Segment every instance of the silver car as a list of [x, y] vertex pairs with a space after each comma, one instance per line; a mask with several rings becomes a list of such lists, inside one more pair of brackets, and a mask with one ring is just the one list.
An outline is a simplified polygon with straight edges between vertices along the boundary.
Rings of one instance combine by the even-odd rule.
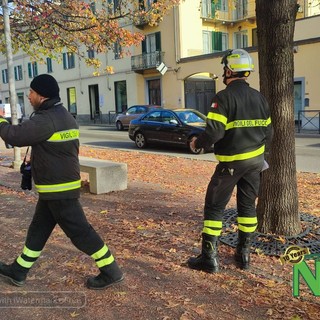
[[120, 114], [117, 115], [115, 123], [116, 123], [116, 127], [119, 131], [129, 127], [130, 121], [134, 119], [136, 119], [145, 114], [153, 109], [161, 108], [161, 106], [155, 105], [134, 105], [129, 108], [124, 112]]

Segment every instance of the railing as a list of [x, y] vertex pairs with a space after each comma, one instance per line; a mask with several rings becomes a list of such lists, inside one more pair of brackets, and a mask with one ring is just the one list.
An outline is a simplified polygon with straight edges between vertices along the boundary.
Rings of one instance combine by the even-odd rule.
[[131, 59], [131, 68], [133, 71], [136, 70], [144, 70], [148, 69], [155, 68], [160, 65], [163, 61], [164, 52], [157, 51], [155, 52], [149, 53], [145, 53], [140, 55], [132, 56]]
[[[301, 129], [312, 130], [318, 130], [319, 135], [320, 133], [320, 110], [299, 110], [298, 113], [298, 133], [300, 133]], [[305, 114], [307, 113], [311, 113], [311, 115], [307, 117]]]

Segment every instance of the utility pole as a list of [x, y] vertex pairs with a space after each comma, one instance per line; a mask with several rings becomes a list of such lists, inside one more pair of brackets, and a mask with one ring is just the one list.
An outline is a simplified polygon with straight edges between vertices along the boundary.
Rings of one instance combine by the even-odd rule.
[[[17, 98], [15, 86], [13, 59], [11, 39], [10, 20], [9, 15], [9, 11], [8, 2], [13, 2], [6, 0], [2, 0], [2, 9], [3, 13], [4, 29], [6, 48], [6, 54], [8, 74], [9, 90], [10, 101], [11, 111], [11, 120], [13, 125], [18, 124], [17, 113]], [[19, 147], [14, 147], [14, 154], [13, 169], [20, 169], [21, 159], [21, 151]]]

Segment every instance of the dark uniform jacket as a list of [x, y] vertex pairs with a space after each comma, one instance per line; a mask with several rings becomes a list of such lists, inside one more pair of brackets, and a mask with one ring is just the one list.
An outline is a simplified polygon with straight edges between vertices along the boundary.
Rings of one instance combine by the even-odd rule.
[[233, 81], [223, 90], [218, 93], [214, 98], [209, 112], [207, 116], [207, 124], [205, 132], [196, 141], [196, 147], [198, 148], [214, 144], [214, 149], [215, 155], [218, 161], [231, 166], [246, 164], [245, 165], [263, 162], [265, 150], [266, 140], [271, 140], [271, 121], [269, 107], [265, 97], [258, 91], [249, 87], [245, 80], [239, 79]]
[[18, 125], [11, 125], [3, 119], [0, 119], [0, 135], [3, 140], [13, 146], [21, 147], [28, 146], [32, 146], [31, 157], [31, 166], [33, 181], [41, 199], [47, 200], [56, 199], [70, 199], [79, 197], [81, 184], [80, 177], [80, 170], [78, 157], [79, 149], [79, 128], [77, 123], [73, 117], [63, 106], [59, 99], [51, 99], [45, 101], [29, 120], [27, 120]]

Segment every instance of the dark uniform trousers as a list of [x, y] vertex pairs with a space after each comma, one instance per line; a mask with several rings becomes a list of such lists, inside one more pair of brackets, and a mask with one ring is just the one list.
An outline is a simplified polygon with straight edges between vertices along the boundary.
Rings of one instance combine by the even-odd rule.
[[233, 169], [228, 165], [221, 163], [218, 164], [209, 184], [206, 191], [204, 214], [204, 226], [203, 233], [214, 236], [220, 236], [222, 229], [223, 214], [226, 206], [230, 199], [235, 186], [237, 187], [237, 205], [239, 230], [250, 233], [255, 231], [257, 224], [255, 205], [259, 190], [260, 182], [260, 176], [263, 163], [264, 162], [247, 166], [243, 166]]
[[78, 199], [52, 200], [43, 200], [39, 199], [37, 203], [33, 219], [29, 227], [24, 249], [22, 253], [16, 260], [20, 266], [29, 269], [37, 259], [56, 225], [58, 224], [64, 232], [78, 249], [92, 257], [96, 262], [99, 268], [109, 265], [115, 260], [110, 251], [98, 234], [88, 222], [86, 218], [81, 205]]

